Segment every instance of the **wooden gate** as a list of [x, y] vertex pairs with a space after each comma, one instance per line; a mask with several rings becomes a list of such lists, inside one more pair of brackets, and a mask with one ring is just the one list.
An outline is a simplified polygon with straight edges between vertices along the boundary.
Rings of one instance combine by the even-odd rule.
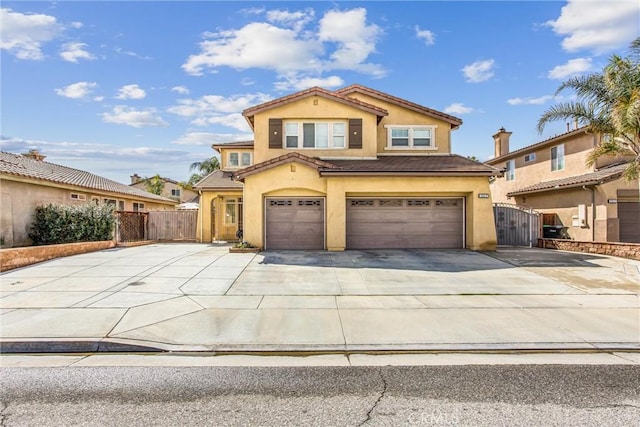
[[541, 214], [529, 208], [525, 208], [510, 204], [496, 203], [494, 206], [494, 215], [496, 228], [497, 240], [498, 245], [513, 246], [535, 246], [540, 235], [540, 222]]
[[116, 216], [116, 239], [118, 243], [132, 242], [146, 240], [147, 236], [146, 229], [147, 231], [148, 213], [146, 212], [139, 212], [117, 211], [114, 213]]
[[178, 210], [176, 211], [153, 211], [149, 212], [147, 228], [148, 232], [146, 237], [150, 240], [166, 240], [189, 241], [196, 241], [196, 236], [197, 218], [198, 210]]

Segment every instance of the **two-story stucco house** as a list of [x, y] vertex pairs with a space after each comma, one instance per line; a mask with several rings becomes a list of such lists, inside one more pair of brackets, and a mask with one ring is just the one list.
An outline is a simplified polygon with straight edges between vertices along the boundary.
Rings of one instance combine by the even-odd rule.
[[[164, 186], [159, 196], [174, 200], [178, 203], [185, 203], [190, 202], [197, 198], [198, 195], [196, 191], [184, 188], [179, 185], [179, 182], [169, 178], [161, 177], [164, 184]], [[147, 185], [145, 179], [141, 177], [136, 173], [130, 176], [131, 182], [129, 185], [136, 188], [147, 191]]]
[[0, 152], [0, 188], [1, 192], [0, 215], [0, 235], [4, 247], [21, 246], [29, 246], [31, 242], [28, 236], [33, 215], [37, 206], [49, 204], [75, 205], [87, 203], [102, 203], [114, 205], [117, 210], [128, 211], [173, 210], [176, 202], [166, 198], [80, 170], [47, 162], [44, 155], [34, 150], [24, 155]]
[[513, 151], [509, 150], [510, 137], [511, 133], [502, 128], [494, 135], [495, 155], [487, 164], [504, 170], [504, 176], [495, 180], [491, 186], [493, 201], [513, 204], [543, 212], [543, 225], [563, 226], [562, 237], [583, 241], [620, 242], [640, 242], [640, 205], [638, 181], [626, 182], [621, 175], [627, 166], [624, 158], [602, 157], [592, 166], [586, 166], [588, 156], [602, 136], [589, 133], [585, 127], [570, 129], [568, 124], [567, 132], [543, 141]]
[[[241, 201], [243, 240], [266, 249], [308, 249], [338, 251], [349, 249], [408, 248], [467, 248], [477, 250], [496, 249], [496, 238], [491, 200], [489, 196], [489, 178], [501, 174], [497, 169], [451, 153], [451, 132], [461, 125], [461, 119], [358, 84], [334, 91], [314, 87], [249, 108], [242, 113], [254, 131], [254, 143], [239, 147], [228, 144], [215, 146], [221, 155], [223, 169], [240, 168], [233, 173], [234, 178], [244, 184]], [[203, 211], [203, 222], [208, 221], [209, 212]], [[206, 240], [212, 234], [203, 232]]]

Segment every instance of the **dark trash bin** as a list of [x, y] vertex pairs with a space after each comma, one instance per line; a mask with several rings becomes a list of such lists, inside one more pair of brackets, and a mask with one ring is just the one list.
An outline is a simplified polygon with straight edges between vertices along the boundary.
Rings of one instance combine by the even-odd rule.
[[543, 237], [546, 238], [561, 238], [563, 228], [565, 228], [562, 226], [543, 225]]

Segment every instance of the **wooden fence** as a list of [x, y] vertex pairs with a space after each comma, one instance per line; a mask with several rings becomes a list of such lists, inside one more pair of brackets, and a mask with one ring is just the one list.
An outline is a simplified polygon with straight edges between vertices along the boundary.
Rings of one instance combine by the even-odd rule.
[[147, 237], [150, 240], [196, 241], [197, 216], [198, 210], [179, 210], [177, 211], [153, 211], [149, 212], [147, 227], [148, 232]]

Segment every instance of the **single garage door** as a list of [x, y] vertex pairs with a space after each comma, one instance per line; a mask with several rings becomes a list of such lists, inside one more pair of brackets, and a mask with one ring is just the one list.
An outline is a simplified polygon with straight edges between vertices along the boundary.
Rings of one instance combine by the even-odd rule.
[[619, 201], [617, 205], [618, 211], [620, 238], [620, 242], [640, 243], [640, 202], [625, 202]]
[[357, 199], [347, 199], [347, 249], [422, 248], [462, 248], [464, 228], [463, 198], [409, 198], [405, 199], [385, 198], [361, 198]]
[[324, 198], [267, 198], [265, 212], [265, 243], [266, 249], [273, 250], [289, 249], [294, 250], [324, 250]]

